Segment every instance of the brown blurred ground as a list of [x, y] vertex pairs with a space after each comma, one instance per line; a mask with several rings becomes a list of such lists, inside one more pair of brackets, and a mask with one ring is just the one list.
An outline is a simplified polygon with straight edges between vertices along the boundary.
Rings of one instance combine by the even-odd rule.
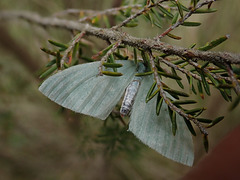
[[187, 173], [188, 174], [181, 179], [186, 180], [200, 180], [205, 179], [203, 180], [208, 180], [219, 179], [217, 180], [226, 179], [232, 180], [236, 179], [240, 179], [239, 167], [240, 159], [240, 146], [239, 142], [240, 136], [240, 126], [236, 128], [227, 135], [208, 155], [201, 160], [192, 170]]

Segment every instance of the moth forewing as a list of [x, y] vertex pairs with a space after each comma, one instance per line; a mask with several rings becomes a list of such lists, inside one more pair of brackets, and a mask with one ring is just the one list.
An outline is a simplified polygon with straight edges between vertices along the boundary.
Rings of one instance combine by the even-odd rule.
[[119, 72], [123, 73], [123, 76], [117, 77], [105, 76], [98, 76], [98, 68], [101, 62], [95, 62], [78, 65], [69, 68], [65, 70], [53, 75], [43, 82], [39, 89], [42, 93], [53, 101], [64, 107], [76, 112], [98, 118], [103, 120], [106, 119], [118, 102], [123, 94], [124, 90], [133, 79], [135, 72], [136, 66], [133, 61], [124, 61], [120, 60], [115, 63], [120, 63], [124, 66], [119, 68]]

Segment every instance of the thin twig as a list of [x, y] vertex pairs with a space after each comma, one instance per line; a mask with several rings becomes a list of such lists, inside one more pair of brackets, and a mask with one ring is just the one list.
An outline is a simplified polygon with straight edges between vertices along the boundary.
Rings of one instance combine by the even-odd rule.
[[230, 65], [226, 63], [225, 64], [226, 68], [227, 66], [227, 71], [230, 78], [235, 91], [237, 95], [240, 95], [240, 86], [238, 80], [237, 80], [233, 71], [231, 65]]
[[[90, 15], [81, 19], [79, 19], [80, 22], [87, 21], [85, 20], [90, 19], [99, 15], [113, 15], [117, 14], [120, 10], [124, 10], [130, 8], [137, 9], [141, 7], [143, 7], [139, 4], [135, 4], [133, 5], [129, 5], [113, 8], [108, 9], [101, 11], [92, 10], [86, 9], [69, 9], [53, 14], [53, 16], [61, 16], [69, 14], [78, 15], [82, 13], [85, 14]], [[85, 18], [87, 19], [84, 19]]]
[[62, 68], [67, 57], [70, 51], [72, 51], [73, 47], [74, 49], [75, 44], [77, 44], [86, 33], [87, 32], [83, 31], [82, 32], [76, 35], [74, 39], [69, 46], [65, 51], [63, 57], [62, 57], [60, 65], [62, 65], [60, 67]]
[[161, 0], [159, 1], [155, 2], [157, 3], [150, 3], [142, 9], [136, 13], [132, 15], [126, 19], [121, 23], [117, 25], [112, 27], [113, 30], [116, 30], [130, 22], [132, 20], [136, 18], [144, 13], [148, 11], [152, 8], [165, 1], [168, 1], [166, 0]]
[[179, 70], [181, 72], [189, 76], [191, 76], [196, 79], [202, 81], [201, 77], [198, 75], [194, 73], [193, 73], [190, 71], [180, 67], [180, 66], [174, 64], [160, 57], [159, 56], [160, 62], [162, 62], [168, 66], [174, 68], [175, 70]]
[[160, 51], [166, 54], [176, 55], [182, 57], [189, 59], [198, 59], [214, 63], [223, 63], [240, 64], [240, 54], [237, 54], [226, 52], [201, 51], [197, 50], [184, 48], [175, 46], [162, 42], [157, 41], [149, 38], [138, 38], [119, 31], [114, 31], [110, 29], [99, 28], [91, 26], [92, 25], [80, 23], [75, 21], [59, 19], [59, 18], [46, 17], [42, 17], [37, 14], [29, 12], [7, 11], [0, 11], [0, 20], [17, 19], [22, 19], [26, 21], [47, 27], [55, 27], [70, 30], [85, 31], [86, 35], [90, 35], [95, 36], [104, 40], [108, 40], [117, 41], [121, 39], [123, 44], [138, 48], [145, 50], [150, 49]]
[[203, 6], [213, 2], [217, 0], [211, 0], [209, 1], [205, 1], [201, 3], [198, 3], [195, 8], [193, 8], [186, 14], [185, 15], [182, 19], [180, 19], [174, 24], [167, 29], [160, 35], [157, 37], [155, 38], [159, 40], [165, 36], [170, 32], [176, 28], [180, 25], [184, 23], [196, 10], [201, 8]]
[[[227, 81], [231, 82], [231, 78], [229, 77], [224, 77], [218, 74], [213, 73], [208, 70], [207, 68], [203, 68], [202, 70], [203, 72], [211, 75], [214, 79], [221, 80], [223, 79]], [[196, 68], [199, 69], [202, 67], [197, 63], [191, 60], [188, 60], [189, 64], [190, 64]]]
[[103, 64], [107, 59], [118, 47], [121, 43], [121, 40], [120, 40], [116, 42], [115, 43], [111, 49], [102, 57], [100, 61], [101, 61], [99, 68], [99, 74], [100, 76], [103, 75], [102, 72]]
[[138, 4], [136, 5], [130, 5], [119, 7], [109, 9], [102, 11], [97, 11], [96, 13], [96, 11], [92, 13], [88, 16], [82, 18], [77, 21], [82, 22], [83, 22], [93, 18], [97, 16], [106, 15], [113, 15], [117, 14], [120, 10], [124, 10], [130, 8], [139, 8], [142, 6]]
[[168, 99], [164, 90], [163, 89], [163, 85], [157, 71], [157, 69], [155, 65], [154, 58], [151, 52], [152, 51], [149, 51], [150, 61], [151, 66], [157, 86], [159, 90], [161, 96], [164, 100], [165, 102], [171, 110], [176, 112], [180, 115], [186, 119], [191, 121], [198, 127], [202, 134], [207, 135], [208, 135], [208, 133], [199, 121], [198, 121], [192, 116], [188, 114], [187, 114], [182, 110], [177, 107]]

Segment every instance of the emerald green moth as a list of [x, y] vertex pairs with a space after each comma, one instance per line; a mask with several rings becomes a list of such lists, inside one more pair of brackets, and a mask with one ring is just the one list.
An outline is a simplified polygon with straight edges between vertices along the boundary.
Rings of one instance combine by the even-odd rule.
[[[118, 71], [124, 74], [120, 77], [102, 76], [98, 76], [98, 68], [101, 62], [93, 62], [74, 66], [53, 75], [44, 81], [39, 88], [42, 93], [50, 99], [60, 105], [73, 111], [87, 115], [104, 120], [106, 119], [119, 101], [123, 95], [126, 88], [133, 81], [136, 70], [136, 66], [132, 60], [119, 60], [115, 62], [118, 63], [123, 64], [123, 67], [117, 69]], [[156, 115], [156, 104], [157, 98], [156, 96], [146, 104], [145, 98], [149, 89], [154, 81], [153, 75], [142, 76], [141, 83], [139, 83], [138, 91], [136, 94], [130, 116], [129, 130], [141, 141], [164, 156], [177, 162], [190, 166], [193, 164], [194, 156], [192, 137], [182, 117], [177, 114], [177, 131], [175, 137], [172, 133], [171, 122], [168, 111], [168, 107], [163, 101], [163, 104], [159, 116]]]

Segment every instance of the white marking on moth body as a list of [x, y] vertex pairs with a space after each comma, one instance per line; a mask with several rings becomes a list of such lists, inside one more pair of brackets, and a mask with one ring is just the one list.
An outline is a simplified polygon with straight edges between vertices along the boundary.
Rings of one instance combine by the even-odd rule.
[[120, 112], [121, 116], [127, 116], [130, 112], [134, 102], [134, 100], [137, 94], [139, 87], [141, 83], [142, 78], [140, 77], [135, 77], [133, 81], [130, 83], [126, 89], [123, 101], [121, 107]]
[[[123, 101], [121, 106], [120, 113], [121, 116], [127, 116], [130, 112], [131, 110], [136, 96], [141, 83], [142, 77], [138, 76], [135, 76], [132, 82], [130, 83], [126, 89]], [[138, 66], [138, 73], [142, 73], [145, 72], [146, 68], [144, 64], [143, 63], [139, 63]]]

